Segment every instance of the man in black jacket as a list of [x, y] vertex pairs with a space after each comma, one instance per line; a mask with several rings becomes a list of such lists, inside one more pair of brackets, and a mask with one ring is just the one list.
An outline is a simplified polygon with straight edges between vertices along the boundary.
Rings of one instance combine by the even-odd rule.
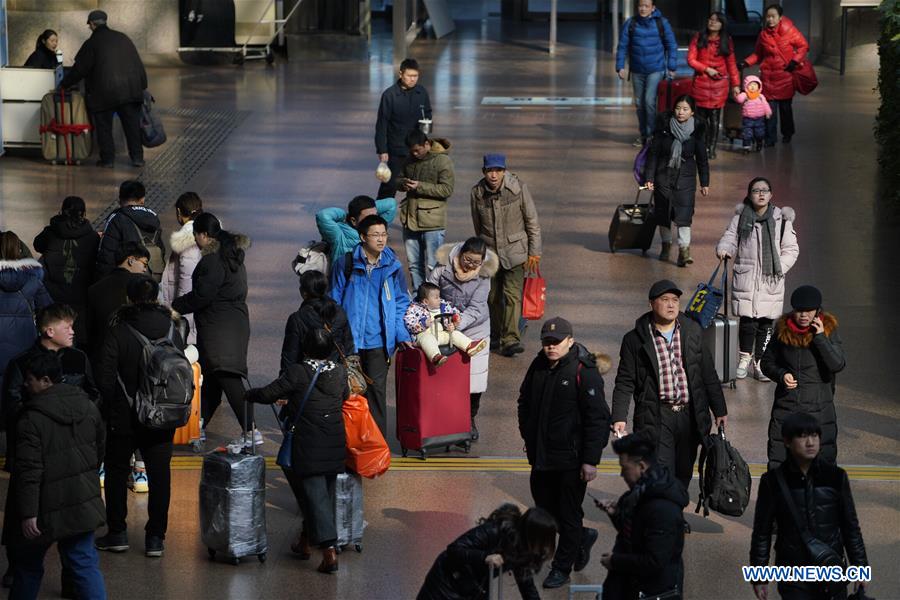
[[130, 458], [136, 449], [140, 450], [150, 481], [148, 508], [149, 518], [145, 528], [145, 554], [150, 557], [162, 557], [167, 527], [171, 476], [170, 467], [175, 429], [151, 429], [140, 423], [128, 399], [133, 398], [144, 375], [141, 371], [143, 344], [132, 332], [129, 326], [152, 341], [170, 336], [175, 346], [183, 350], [186, 346], [183, 319], [158, 303], [159, 285], [147, 276], [129, 281], [127, 292], [130, 305], [121, 308], [111, 319], [109, 332], [105, 339], [97, 371], [102, 400], [102, 410], [107, 426], [108, 437], [105, 458], [106, 479], [105, 484], [108, 534], [96, 540], [97, 549], [123, 553], [129, 547], [127, 535], [127, 478], [131, 471]]
[[159, 283], [165, 266], [165, 249], [160, 221], [157, 213], [145, 206], [145, 187], [140, 181], [126, 180], [119, 187], [119, 208], [112, 212], [106, 221], [98, 250], [95, 274], [98, 280], [113, 271], [118, 264], [116, 254], [119, 247], [127, 242], [135, 242], [145, 248], [150, 255], [147, 267], [148, 273]]
[[382, 162], [387, 162], [391, 172], [391, 179], [380, 186], [376, 198], [381, 199], [395, 196], [397, 189], [397, 177], [401, 175], [408, 156], [406, 138], [409, 133], [417, 128], [420, 119], [432, 120], [432, 110], [428, 93], [424, 86], [418, 85], [419, 73], [419, 65], [415, 59], [407, 58], [400, 63], [400, 76], [397, 82], [383, 92], [379, 107], [375, 131], [376, 152]]
[[147, 75], [138, 52], [131, 40], [123, 33], [108, 28], [106, 12], [95, 10], [89, 13], [87, 22], [93, 33], [84, 43], [76, 55], [73, 67], [60, 84], [60, 88], [69, 88], [85, 78], [86, 82], [86, 100], [97, 135], [100, 152], [99, 166], [112, 168], [115, 157], [115, 148], [112, 130], [114, 114], [118, 113], [125, 135], [132, 166], [139, 167], [144, 165], [140, 128], [143, 94], [147, 86]]
[[566, 584], [572, 569], [581, 571], [589, 561], [591, 547], [599, 535], [595, 529], [584, 528], [582, 504], [588, 482], [595, 478], [602, 451], [608, 441], [610, 416], [604, 396], [603, 383], [598, 358], [608, 367], [609, 357], [596, 356], [574, 341], [572, 325], [564, 319], [557, 317], [545, 322], [541, 330], [542, 350], [532, 362], [521, 385], [518, 403], [518, 425], [532, 470], [530, 480], [531, 492], [537, 506], [550, 512], [557, 521], [560, 538], [550, 572], [543, 583], [544, 588], [556, 588]]
[[687, 488], [691, 480], [699, 443], [711, 430], [710, 409], [715, 416], [716, 425], [724, 427], [727, 421], [727, 407], [711, 354], [703, 344], [702, 330], [696, 322], [679, 313], [681, 290], [670, 280], [662, 280], [653, 284], [649, 293], [651, 311], [637, 319], [634, 329], [625, 335], [621, 346], [620, 361], [614, 387], [612, 413], [613, 429], [620, 437], [626, 433], [626, 420], [632, 397], [635, 403], [633, 422], [634, 433], [643, 433], [656, 444], [657, 459]]
[[682, 556], [685, 532], [683, 510], [689, 500], [687, 490], [672, 475], [666, 467], [656, 463], [654, 443], [637, 433], [614, 441], [612, 447], [619, 456], [621, 475], [630, 489], [618, 501], [595, 504], [608, 514], [618, 533], [612, 552], [601, 555], [601, 564], [610, 571], [603, 586], [603, 600], [629, 600], [641, 597], [655, 597], [675, 590], [678, 598], [682, 598], [684, 571]]
[[[847, 474], [843, 469], [819, 458], [821, 426], [811, 414], [799, 412], [789, 415], [783, 422], [781, 431], [788, 458], [780, 466], [763, 474], [759, 482], [750, 553], [750, 566], [768, 566], [773, 531], [777, 530], [775, 565], [796, 566], [815, 565], [802, 537], [798, 519], [802, 519], [812, 536], [831, 549], [836, 559], [844, 560], [845, 554], [851, 566], [868, 566], [868, 561]], [[845, 583], [779, 582], [777, 587], [781, 597], [799, 600], [828, 600], [848, 597]], [[753, 583], [754, 593], [759, 600], [767, 600], [767, 582]]]
[[44, 555], [55, 541], [63, 563], [70, 571], [75, 594], [70, 597], [91, 598], [106, 598], [105, 587], [94, 545], [94, 531], [105, 522], [97, 471], [103, 451], [104, 427], [98, 410], [91, 400], [80, 388], [62, 383], [62, 369], [57, 357], [49, 352], [34, 356], [27, 366], [25, 383], [29, 397], [17, 423], [16, 459], [11, 480], [16, 515], [15, 572], [10, 598], [37, 598], [42, 580]]

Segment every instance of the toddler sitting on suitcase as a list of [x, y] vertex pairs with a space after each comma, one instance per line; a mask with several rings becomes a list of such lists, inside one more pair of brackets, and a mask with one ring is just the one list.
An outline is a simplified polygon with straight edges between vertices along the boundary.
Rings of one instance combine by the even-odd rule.
[[459, 311], [447, 302], [441, 299], [439, 286], [426, 282], [419, 286], [415, 302], [411, 303], [404, 317], [406, 327], [426, 356], [436, 366], [444, 365], [448, 357], [441, 354], [439, 345], [451, 345], [471, 356], [473, 356], [483, 350], [488, 341], [484, 339], [474, 341], [454, 328], [460, 319]]
[[758, 77], [751, 75], [744, 78], [743, 84], [744, 90], [736, 96], [736, 101], [742, 105], [742, 131], [743, 149], [745, 154], [749, 153], [755, 142], [755, 151], [761, 151], [766, 129], [765, 119], [772, 117], [772, 110], [766, 98], [762, 93], [762, 83]]

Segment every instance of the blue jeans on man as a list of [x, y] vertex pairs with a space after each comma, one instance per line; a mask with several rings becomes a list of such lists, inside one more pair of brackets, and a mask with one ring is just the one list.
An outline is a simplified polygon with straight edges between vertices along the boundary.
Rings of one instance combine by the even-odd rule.
[[[56, 541], [63, 562], [70, 567], [71, 582], [78, 598], [82, 600], [105, 600], [107, 596], [103, 577], [100, 571], [97, 551], [94, 545], [94, 532], [88, 532]], [[52, 544], [24, 544], [16, 547], [16, 555], [14, 579], [9, 598], [13, 600], [31, 600], [38, 597], [44, 572], [44, 556]]]
[[659, 85], [665, 74], [664, 71], [644, 74], [638, 73], [630, 73], [633, 88], [633, 92], [636, 103], [636, 108], [639, 124], [640, 136], [646, 140], [654, 133], [657, 110], [657, 98]]
[[412, 290], [415, 291], [426, 280], [428, 275], [437, 263], [436, 252], [444, 242], [445, 236], [445, 229], [426, 231], [414, 231], [404, 228], [403, 236], [411, 278]]

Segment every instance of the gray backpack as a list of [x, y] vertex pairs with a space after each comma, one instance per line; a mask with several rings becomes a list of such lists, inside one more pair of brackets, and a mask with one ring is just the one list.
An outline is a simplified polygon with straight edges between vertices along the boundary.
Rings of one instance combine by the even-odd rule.
[[186, 424], [190, 418], [194, 387], [193, 371], [190, 362], [182, 351], [174, 343], [174, 325], [170, 325], [168, 336], [155, 340], [150, 340], [126, 322], [126, 327], [142, 343], [142, 352], [138, 367], [143, 376], [134, 397], [129, 396], [120, 376], [119, 383], [140, 423], [149, 428], [156, 429], [175, 429]]

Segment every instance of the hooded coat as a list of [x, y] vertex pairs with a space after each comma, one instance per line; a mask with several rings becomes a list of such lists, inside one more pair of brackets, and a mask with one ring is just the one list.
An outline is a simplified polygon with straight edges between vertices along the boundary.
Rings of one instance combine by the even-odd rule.
[[32, 258], [15, 260], [0, 260], [0, 337], [0, 389], [2, 389], [2, 375], [11, 359], [27, 349], [34, 343], [38, 335], [34, 319], [37, 310], [48, 305], [53, 301], [42, 282], [44, 271], [40, 263]]
[[42, 535], [37, 542], [45, 544], [95, 530], [105, 524], [105, 508], [101, 498], [98, 471], [104, 452], [105, 434], [103, 421], [96, 406], [80, 388], [60, 383], [31, 398], [24, 408], [18, 421], [17, 458], [12, 475], [16, 498], [15, 508], [19, 520], [35, 517]]
[[668, 164], [672, 154], [672, 146], [675, 140], [670, 127], [671, 113], [667, 113], [657, 120], [657, 130], [650, 142], [644, 173], [646, 181], [655, 183], [654, 198], [660, 226], [669, 227], [672, 220], [679, 227], [690, 227], [693, 216], [698, 175], [701, 187], [709, 187], [709, 164], [705, 140], [705, 126], [702, 120], [695, 118], [695, 127], [690, 137], [682, 143], [682, 160], [679, 169], [669, 169]]
[[334, 308], [336, 314], [330, 323], [326, 323], [317, 309], [326, 302], [333, 302], [332, 298], [304, 300], [298, 310], [289, 316], [286, 324], [281, 356], [280, 373], [284, 374], [289, 366], [300, 362], [304, 357], [303, 338], [310, 329], [330, 329], [336, 346], [329, 358], [334, 362], [341, 362], [341, 352], [346, 356], [357, 354], [347, 316], [343, 308], [337, 304]]
[[[753, 119], [767, 118], [772, 116], [772, 110], [763, 91], [762, 81], [757, 77], [753, 75], [749, 75], [743, 79], [743, 91], [736, 96], [736, 102], [741, 104], [741, 111], [742, 117]], [[749, 86], [753, 83], [757, 83], [759, 90], [759, 94], [756, 98], [751, 99], [748, 92]]]
[[780, 248], [779, 259], [784, 276], [778, 279], [766, 278], [763, 272], [762, 255], [763, 225], [758, 222], [754, 224], [752, 231], [742, 242], [739, 238], [738, 229], [741, 214], [746, 204], [741, 203], [735, 207], [735, 214], [715, 249], [718, 254], [726, 253], [734, 259], [731, 298], [733, 315], [741, 317], [777, 319], [782, 313], [785, 290], [785, 276], [797, 261], [799, 254], [799, 247], [793, 224], [795, 213], [791, 207], [774, 207], [773, 211], [775, 243], [776, 247]]
[[[776, 323], [773, 337], [761, 360], [761, 367], [764, 374], [776, 383], [774, 398], [769, 425], [768, 457], [770, 470], [785, 461], [786, 453], [781, 434], [781, 424], [788, 415], [800, 411], [808, 413], [817, 419], [822, 430], [820, 438], [820, 459], [835, 464], [837, 459], [837, 429], [834, 396], [836, 374], [844, 369], [846, 363], [841, 340], [837, 331], [838, 321], [834, 315], [824, 312], [820, 314], [824, 327], [824, 333], [814, 335], [811, 329], [806, 335], [795, 332], [788, 325], [791, 313], [782, 316]], [[787, 389], [783, 380], [785, 373], [791, 373], [799, 384], [795, 389]]]
[[[171, 234], [170, 241], [171, 254], [165, 268], [160, 285], [160, 303], [170, 306], [175, 299], [186, 294], [192, 290], [192, 274], [202, 257], [201, 251], [197, 245], [193, 233], [193, 221], [188, 221], [178, 230]], [[190, 328], [187, 343], [192, 344], [196, 343], [196, 333], [193, 315], [186, 315]]]
[[610, 368], [609, 356], [592, 354], [581, 343], [575, 343], [553, 368], [543, 351], [539, 352], [529, 367], [519, 391], [518, 406], [518, 424], [528, 461], [534, 470], [553, 471], [580, 469], [582, 464], [599, 465], [602, 449], [606, 446], [610, 431], [610, 412], [604, 396], [604, 387], [601, 371]]
[[[628, 19], [623, 23], [616, 52], [616, 71], [623, 70], [627, 56], [630, 72], [640, 74], [648, 74], [667, 70], [675, 71], [677, 67], [677, 55], [678, 45], [671, 25], [658, 9], [654, 9], [650, 16], [646, 18], [636, 15]], [[656, 20], [661, 21], [663, 36], [660, 35], [660, 27]], [[632, 35], [632, 22], [634, 31]]]
[[254, 403], [273, 404], [277, 399], [288, 398], [288, 403], [279, 418], [289, 426], [297, 422], [292, 446], [292, 472], [301, 477], [343, 473], [346, 456], [346, 442], [342, 406], [350, 393], [347, 381], [347, 372], [343, 365], [329, 361], [325, 361], [316, 383], [298, 417], [301, 404], [315, 373], [315, 361], [306, 360], [289, 365], [280, 377], [265, 387], [252, 389], [248, 393], [248, 399]]
[[[463, 281], [455, 273], [462, 272], [457, 261], [463, 243], [441, 245], [436, 254], [437, 265], [428, 276], [428, 281], [437, 285], [440, 289], [441, 298], [447, 301], [460, 311], [460, 320], [457, 324], [458, 330], [473, 340], [490, 338], [490, 320], [488, 300], [492, 278], [499, 268], [499, 259], [492, 249], [488, 249], [482, 265], [470, 276], [466, 274]], [[470, 359], [470, 393], [482, 393], [487, 390], [490, 351], [488, 347]]]
[[[708, 39], [706, 47], [699, 48], [700, 32], [693, 36], [689, 45], [687, 60], [689, 66], [695, 71], [690, 94], [695, 100], [698, 107], [710, 109], [722, 109], [727, 101], [730, 88], [740, 85], [740, 78], [736, 63], [733, 40], [728, 36], [728, 56], [722, 56], [720, 52], [721, 44], [721, 38]], [[719, 73], [718, 77], [714, 78], [706, 73], [706, 69], [711, 67]]]
[[409, 190], [400, 205], [399, 212], [400, 221], [406, 229], [413, 231], [424, 231], [441, 230], [446, 228], [446, 203], [453, 194], [454, 186], [454, 165], [447, 153], [451, 145], [447, 139], [432, 139], [431, 149], [425, 157], [420, 160], [411, 158], [404, 168], [403, 177], [419, 182], [416, 190]]
[[807, 40], [788, 17], [783, 16], [775, 28], [764, 27], [757, 39], [754, 51], [744, 61], [748, 66], [758, 64], [761, 60], [760, 71], [764, 90], [768, 98], [774, 100], [789, 100], [794, 96], [795, 90], [792, 73], [784, 70], [792, 59], [799, 64], [806, 60], [809, 47]]
[[172, 309], [183, 315], [194, 313], [197, 330], [197, 346], [203, 371], [210, 374], [217, 370], [247, 375], [247, 356], [250, 334], [249, 310], [246, 302], [248, 291], [244, 252], [251, 247], [251, 239], [241, 234], [228, 234], [233, 236], [233, 241], [224, 243], [215, 238], [202, 252], [202, 257], [192, 274], [192, 290], [172, 301]]
[[75, 309], [78, 314], [74, 327], [78, 345], [85, 346], [89, 343], [86, 314], [87, 296], [88, 289], [94, 280], [94, 271], [100, 238], [86, 219], [77, 224], [62, 215], [56, 215], [51, 218], [50, 222], [34, 240], [33, 244], [36, 252], [41, 254], [40, 262], [45, 266], [44, 283], [54, 301], [66, 304]]
[[480, 180], [472, 189], [470, 199], [472, 217], [475, 234], [482, 239], [498, 254], [501, 266], [508, 271], [526, 262], [528, 256], [540, 256], [542, 251], [541, 232], [536, 209], [531, 195], [526, 185], [514, 174], [506, 172], [499, 190], [495, 193], [489, 190], [484, 179]]
[[165, 256], [165, 247], [162, 240], [162, 234], [160, 221], [156, 212], [142, 205], [125, 205], [116, 210], [107, 218], [97, 254], [97, 260], [95, 276], [98, 280], [112, 272], [117, 266], [115, 259], [116, 253], [124, 242], [134, 242], [146, 246], [142, 238], [153, 239], [153, 244], [158, 247], [163, 257]]
[[640, 592], [651, 598], [677, 587], [683, 591], [684, 569], [682, 557], [685, 525], [683, 510], [689, 503], [688, 490], [662, 465], [653, 465], [634, 486], [619, 499], [611, 519], [618, 532], [612, 553], [608, 579], [603, 585], [618, 592], [609, 594], [610, 598], [637, 599]]

